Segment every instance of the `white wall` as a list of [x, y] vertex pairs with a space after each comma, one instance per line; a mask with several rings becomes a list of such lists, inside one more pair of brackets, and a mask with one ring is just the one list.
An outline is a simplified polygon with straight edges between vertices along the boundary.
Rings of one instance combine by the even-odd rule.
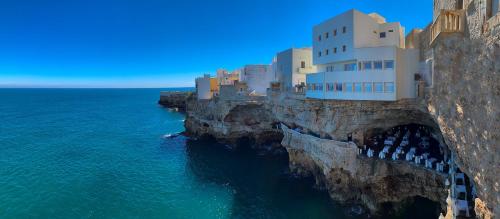
[[212, 95], [210, 87], [210, 77], [205, 76], [203, 77], [196, 78], [195, 83], [196, 83], [197, 95], [199, 100], [204, 99], [211, 99], [212, 97]]
[[[354, 10], [350, 10], [323, 22], [313, 27], [313, 64], [316, 65], [339, 61], [349, 59], [353, 59], [353, 46], [354, 48], [353, 39], [353, 22]], [[342, 45], [346, 45], [347, 50], [344, 53], [342, 50]], [[337, 36], [333, 36], [333, 30], [337, 29]], [[346, 27], [346, 33], [341, 33], [344, 26]], [[319, 35], [323, 35], [321, 41], [317, 40]], [[326, 31], [329, 33], [329, 37], [327, 39], [325, 36]], [[325, 53], [326, 48], [329, 50], [329, 54], [327, 56]], [[333, 50], [335, 48], [337, 48], [337, 53], [335, 54]], [[321, 51], [322, 55], [320, 58], [318, 52]]]
[[414, 79], [414, 75], [419, 72], [419, 53], [418, 49], [397, 49], [397, 63], [396, 67], [397, 69], [397, 84], [396, 88], [397, 92], [397, 99], [412, 98], [416, 98], [416, 83]]
[[[276, 59], [276, 72], [277, 80], [281, 83], [284, 90], [290, 90], [294, 88], [294, 86], [300, 84], [301, 82], [306, 83], [306, 74], [311, 73], [316, 71], [316, 67], [312, 65], [312, 48], [301, 48], [297, 49], [293, 48], [284, 51], [277, 54]], [[305, 68], [301, 68], [301, 63], [305, 61]]]
[[275, 81], [275, 74], [272, 70], [272, 65], [246, 65], [241, 72], [240, 75], [241, 80], [247, 83], [249, 92], [255, 92], [256, 95], [266, 95], [267, 90], [270, 86], [270, 82]]

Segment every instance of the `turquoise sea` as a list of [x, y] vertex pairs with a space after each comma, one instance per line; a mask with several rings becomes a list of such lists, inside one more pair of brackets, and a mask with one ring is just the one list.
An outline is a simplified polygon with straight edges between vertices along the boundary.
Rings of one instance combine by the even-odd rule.
[[[0, 89], [0, 219], [42, 218], [247, 218], [350, 218], [346, 210], [330, 200], [327, 193], [313, 189], [312, 181], [305, 179], [294, 179], [288, 172], [286, 156], [282, 157], [260, 155], [249, 150], [231, 151], [214, 142], [190, 140], [184, 137], [164, 138], [168, 134], [183, 131], [183, 115], [157, 105], [160, 89]], [[430, 216], [410, 209], [404, 218], [411, 216]]]

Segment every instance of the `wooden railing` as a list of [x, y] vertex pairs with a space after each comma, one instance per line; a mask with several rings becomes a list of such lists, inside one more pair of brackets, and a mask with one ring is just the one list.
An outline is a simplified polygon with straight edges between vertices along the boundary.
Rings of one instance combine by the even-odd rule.
[[465, 24], [464, 15], [465, 15], [464, 10], [441, 10], [439, 15], [436, 19], [432, 25], [430, 30], [431, 36], [430, 44], [432, 44], [437, 37], [442, 33], [456, 33], [463, 32]]

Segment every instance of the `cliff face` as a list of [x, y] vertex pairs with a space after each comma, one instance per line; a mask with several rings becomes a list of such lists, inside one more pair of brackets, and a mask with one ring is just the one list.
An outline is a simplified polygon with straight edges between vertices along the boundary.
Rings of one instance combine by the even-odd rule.
[[[483, 1], [465, 0], [464, 5], [465, 15], [465, 32], [461, 33], [439, 36], [433, 44], [432, 48], [421, 48], [428, 54], [425, 58], [433, 60], [434, 69], [433, 76], [433, 84], [426, 103], [431, 116], [436, 120], [447, 144], [455, 155], [457, 164], [474, 182], [477, 187], [478, 198], [475, 202], [477, 215], [482, 218], [491, 218], [500, 217], [500, 150], [499, 146], [500, 114], [500, 13], [486, 21], [481, 12]], [[446, 8], [454, 9], [455, 5], [445, 5]], [[429, 45], [428, 41], [423, 41], [423, 45]], [[449, 4], [453, 1], [444, 1]]]
[[478, 188], [477, 192], [480, 200], [476, 200], [476, 204], [488, 206], [490, 212], [482, 210], [483, 206], [475, 206], [486, 218], [500, 215], [500, 151], [499, 147], [500, 113], [500, 78], [499, 74], [500, 66], [500, 39], [498, 35], [494, 38], [468, 40], [460, 36], [451, 36], [439, 40], [434, 48], [434, 64], [435, 68], [434, 83], [431, 94], [429, 95], [428, 108], [431, 114], [437, 121], [447, 143], [451, 150], [456, 153], [456, 161], [458, 165], [467, 175], [473, 179]]
[[446, 205], [445, 201], [447, 194], [444, 183], [446, 175], [403, 161], [390, 161], [364, 157], [357, 155], [357, 145], [350, 143], [322, 139], [309, 135], [299, 133], [282, 126], [284, 134], [282, 144], [287, 150], [289, 154], [290, 164], [292, 170], [302, 175], [311, 175], [315, 177], [318, 185], [327, 189], [333, 199], [346, 203], [361, 203], [369, 208], [373, 214], [378, 212], [384, 203], [400, 203], [407, 199], [418, 196], [427, 198], [440, 204], [443, 210]]
[[306, 99], [302, 96], [279, 93], [270, 93], [268, 104], [271, 110], [278, 120], [292, 127], [298, 126], [321, 136], [343, 141], [347, 140], [348, 134], [370, 135], [374, 132], [384, 131], [393, 127], [412, 123], [425, 125], [436, 131], [436, 138], [441, 139], [439, 132], [439, 128], [434, 120], [428, 113], [422, 101], [417, 99], [407, 100], [402, 100], [394, 102], [368, 101], [349, 101], [327, 100]]
[[208, 135], [214, 137], [219, 141], [233, 145], [239, 145], [242, 143], [248, 143], [259, 146], [274, 142], [278, 142], [282, 139], [282, 134], [276, 127], [277, 122], [275, 118], [267, 108], [261, 98], [252, 99], [224, 100], [217, 99], [209, 101], [198, 101], [194, 97], [187, 100], [187, 117], [185, 121], [186, 133], [192, 136], [201, 136]]
[[185, 111], [187, 98], [191, 95], [192, 95], [191, 92], [161, 92], [160, 95], [160, 99], [158, 102], [159, 104], [169, 108], [173, 108], [177, 109], [181, 111]]

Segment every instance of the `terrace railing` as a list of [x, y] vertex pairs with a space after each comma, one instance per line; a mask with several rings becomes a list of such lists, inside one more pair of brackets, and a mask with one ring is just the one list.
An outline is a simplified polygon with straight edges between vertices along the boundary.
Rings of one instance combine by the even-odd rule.
[[431, 36], [430, 44], [432, 44], [438, 36], [442, 33], [460, 33], [464, 31], [465, 23], [465, 10], [445, 10], [443, 9], [432, 25], [430, 30]]

